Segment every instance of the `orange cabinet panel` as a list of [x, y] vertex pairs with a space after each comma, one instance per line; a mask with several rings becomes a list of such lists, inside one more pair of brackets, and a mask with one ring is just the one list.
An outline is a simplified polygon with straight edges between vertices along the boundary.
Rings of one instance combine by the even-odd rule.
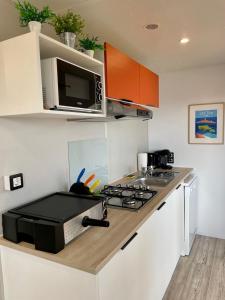
[[106, 84], [106, 96], [110, 98], [123, 99], [131, 100], [135, 102], [139, 102], [139, 64], [135, 61], [109, 44], [105, 42], [105, 62]]
[[140, 66], [140, 99], [139, 103], [152, 106], [159, 107], [159, 79], [158, 75], [154, 73], [145, 67], [141, 65]]

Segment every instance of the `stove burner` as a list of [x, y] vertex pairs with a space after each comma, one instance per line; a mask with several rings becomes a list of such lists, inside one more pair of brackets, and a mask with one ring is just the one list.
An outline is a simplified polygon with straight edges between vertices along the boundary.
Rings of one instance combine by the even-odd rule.
[[138, 192], [134, 195], [140, 196], [138, 197], [143, 197], [144, 193], [145, 192]]
[[116, 196], [121, 193], [121, 191], [120, 187], [114, 186], [105, 186], [105, 189], [103, 190], [104, 194], [114, 196]]
[[127, 198], [123, 199], [123, 204], [127, 205], [132, 206], [136, 204], [136, 202], [135, 198]]
[[135, 193], [135, 199], [138, 200], [143, 201], [147, 201], [149, 200], [154, 196], [156, 192], [152, 193], [154, 192], [145, 191], [147, 192], [139, 192]]
[[115, 188], [116, 189], [108, 190], [110, 191], [108, 192], [112, 194], [120, 192], [120, 190]]
[[137, 210], [139, 209], [152, 199], [157, 192], [152, 190], [150, 186], [140, 185], [131, 185], [127, 184], [129, 185], [122, 185], [124, 186], [119, 185], [115, 186], [105, 186], [105, 188], [100, 192], [102, 193], [100, 194], [107, 195], [107, 201], [106, 201], [108, 206], [123, 208], [129, 208], [127, 209]]
[[128, 197], [132, 196], [134, 192], [131, 190], [123, 190], [121, 193], [122, 196], [124, 197]]

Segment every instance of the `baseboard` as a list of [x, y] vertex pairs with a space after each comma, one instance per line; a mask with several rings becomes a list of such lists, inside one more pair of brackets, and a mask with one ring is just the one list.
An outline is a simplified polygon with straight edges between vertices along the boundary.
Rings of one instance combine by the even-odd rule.
[[197, 232], [197, 236], [198, 235], [214, 238], [221, 239], [225, 239], [225, 235], [210, 234], [203, 232]]

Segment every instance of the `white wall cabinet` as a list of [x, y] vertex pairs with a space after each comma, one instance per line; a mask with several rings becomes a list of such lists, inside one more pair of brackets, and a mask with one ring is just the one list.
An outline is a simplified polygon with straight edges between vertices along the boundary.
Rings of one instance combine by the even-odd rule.
[[63, 299], [70, 300], [86, 300], [90, 298], [94, 300], [123, 300], [127, 299], [132, 300], [161, 300], [165, 292], [177, 263], [181, 253], [183, 244], [183, 193], [182, 186], [171, 193], [163, 204], [160, 209], [155, 211], [153, 215], [144, 223], [123, 250], [119, 250], [116, 254], [97, 275], [87, 273], [58, 264], [14, 250], [2, 246], [1, 253], [5, 294], [5, 300], [16, 300], [20, 299], [27, 300], [37, 300], [41, 299], [50, 300], [54, 299], [59, 300]]
[[[76, 118], [80, 119], [100, 117], [104, 117], [106, 114], [96, 114], [75, 112], [55, 111], [44, 109], [43, 102], [42, 88], [41, 71], [41, 65], [40, 60], [45, 58], [58, 57], [80, 66], [101, 74], [104, 84], [104, 64], [101, 62], [63, 44], [49, 37], [42, 34], [36, 34], [34, 31], [26, 34], [9, 39], [0, 43], [0, 116], [22, 116], [33, 117], [74, 119]], [[105, 97], [103, 97], [103, 109], [105, 113]]]

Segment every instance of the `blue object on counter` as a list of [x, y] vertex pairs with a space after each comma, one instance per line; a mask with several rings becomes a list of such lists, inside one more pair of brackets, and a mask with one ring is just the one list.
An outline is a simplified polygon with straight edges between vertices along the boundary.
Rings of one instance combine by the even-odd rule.
[[85, 168], [83, 168], [77, 178], [77, 181], [75, 182], [80, 183], [80, 181], [82, 177], [85, 172]]

